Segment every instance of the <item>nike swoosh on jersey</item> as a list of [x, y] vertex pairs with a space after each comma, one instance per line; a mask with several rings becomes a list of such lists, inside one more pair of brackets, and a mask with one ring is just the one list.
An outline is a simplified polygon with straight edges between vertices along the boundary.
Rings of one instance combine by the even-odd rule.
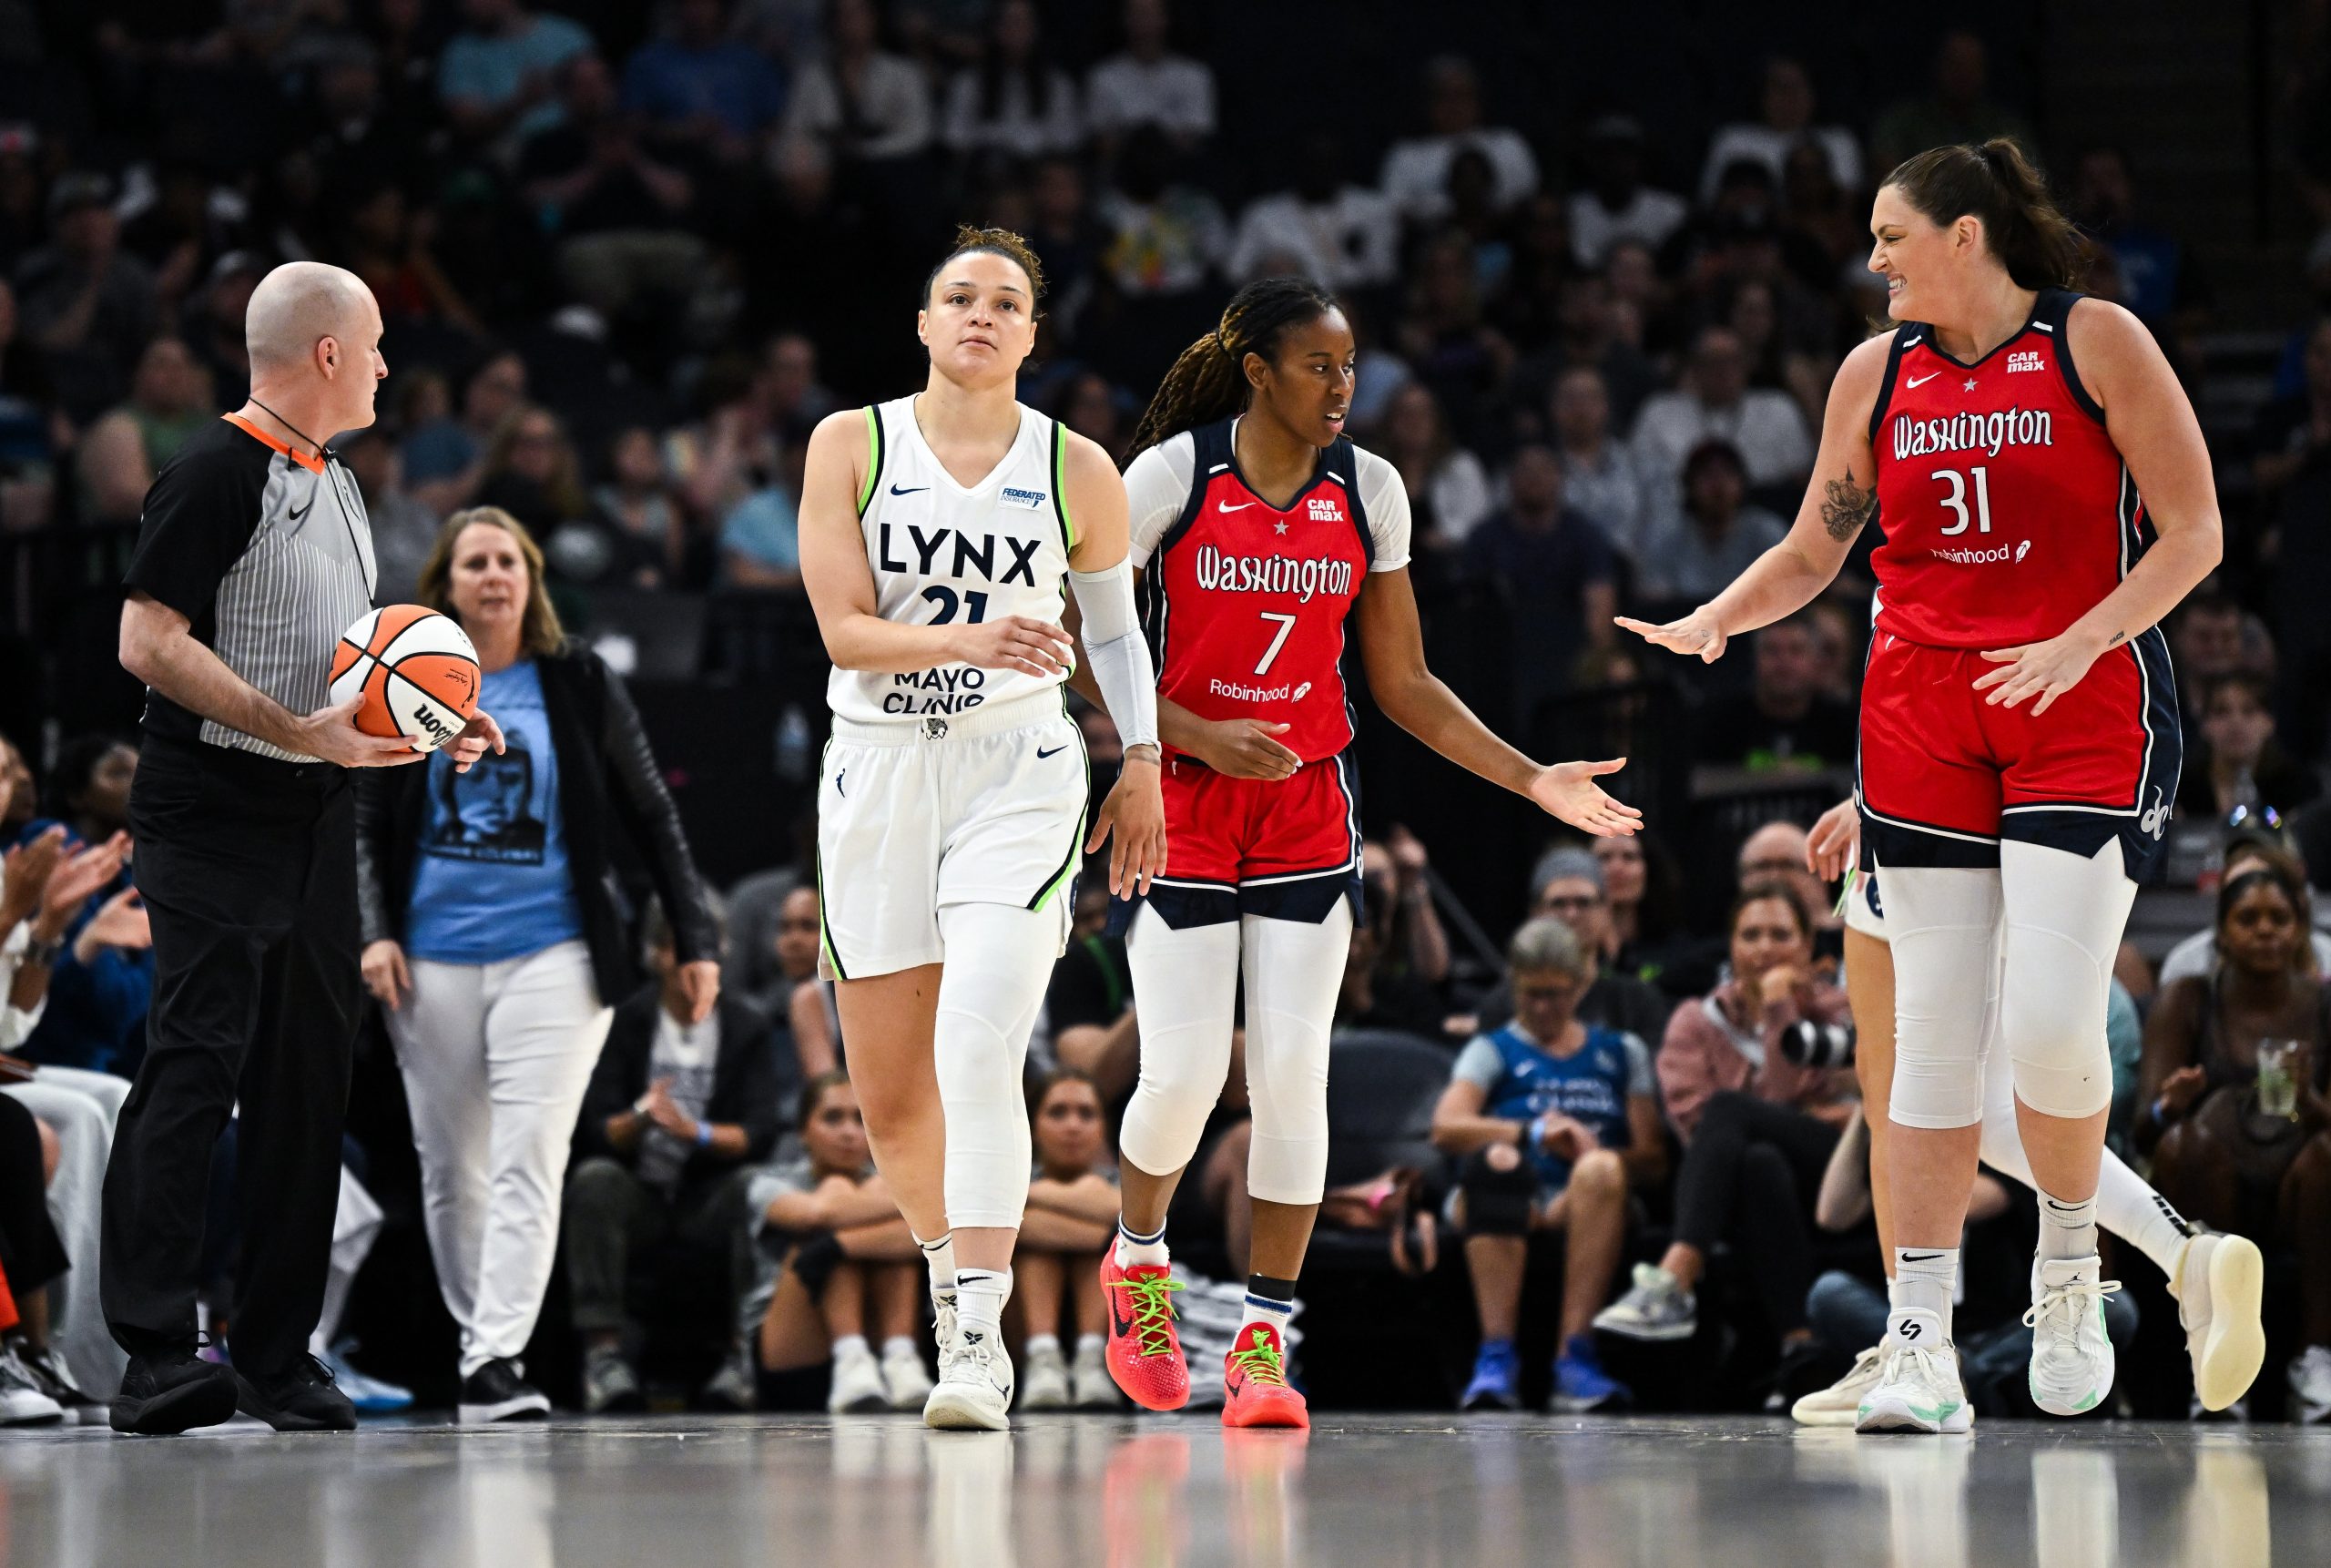
[[927, 491], [930, 486], [901, 487], [893, 483], [890, 487], [890, 494], [895, 496], [903, 495]]
[[1942, 372], [1929, 372], [1927, 376], [1921, 377], [1908, 378], [1905, 382], [1906, 388], [1914, 389], [1939, 376]]
[[1039, 759], [1046, 759], [1065, 749], [1064, 746], [1057, 746], [1049, 750], [1039, 748], [1034, 755]]
[[311, 511], [315, 504], [312, 494], [307, 506], [288, 512], [287, 520], [292, 523], [297, 523]]
[[1251, 501], [1235, 506], [1225, 501], [1218, 501], [1217, 504], [1219, 512], [1226, 513], [1231, 513], [1241, 510], [1247, 509], [1259, 504], [1258, 502]]

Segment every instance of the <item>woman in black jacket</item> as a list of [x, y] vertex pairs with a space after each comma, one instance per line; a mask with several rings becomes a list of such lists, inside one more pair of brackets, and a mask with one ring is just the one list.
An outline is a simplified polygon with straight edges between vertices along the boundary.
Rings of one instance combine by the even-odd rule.
[[500, 717], [508, 748], [458, 775], [443, 758], [362, 780], [358, 803], [364, 981], [383, 1005], [404, 1079], [422, 1172], [427, 1228], [446, 1305], [462, 1330], [460, 1417], [475, 1422], [543, 1415], [549, 1406], [517, 1360], [539, 1315], [559, 1232], [562, 1186], [577, 1114], [610, 1021], [607, 1001], [632, 990], [631, 950], [610, 859], [618, 833], [636, 848], [671, 916], [683, 991], [697, 1022], [718, 1000], [719, 942], [715, 919], [633, 707], [621, 684], [593, 652], [565, 639], [543, 585], [543, 555], [523, 526], [501, 509], [478, 506], [450, 518], [420, 575], [418, 599], [460, 621], [479, 652], [484, 703]]

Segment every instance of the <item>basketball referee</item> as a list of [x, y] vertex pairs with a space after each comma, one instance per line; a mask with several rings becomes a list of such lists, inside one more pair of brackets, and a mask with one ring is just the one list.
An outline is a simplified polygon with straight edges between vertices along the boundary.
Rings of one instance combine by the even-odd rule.
[[[189, 440], [158, 475], [146, 499], [119, 636], [121, 664], [148, 686], [140, 759], [128, 809], [137, 881], [151, 919], [155, 970], [146, 1057], [124, 1105], [104, 1189], [101, 1299], [112, 1333], [131, 1358], [110, 1418], [117, 1431], [163, 1434], [225, 1421], [239, 1409], [281, 1430], [352, 1430], [353, 1408], [306, 1349], [322, 1299], [339, 1186], [342, 1128], [361, 993], [352, 793], [347, 769], [417, 761], [402, 739], [370, 737], [353, 725], [354, 701], [327, 707], [330, 662], [339, 634], [372, 606], [376, 565], [360, 491], [323, 440], [373, 423], [382, 320], [370, 290], [350, 271], [305, 261], [276, 268], [253, 291], [245, 322], [253, 390], [242, 409]], [[240, 1254], [230, 1319], [233, 1369], [198, 1358], [197, 1295], [208, 1173], [221, 1128], [239, 1105]], [[463, 767], [502, 738], [483, 714], [453, 744]]]

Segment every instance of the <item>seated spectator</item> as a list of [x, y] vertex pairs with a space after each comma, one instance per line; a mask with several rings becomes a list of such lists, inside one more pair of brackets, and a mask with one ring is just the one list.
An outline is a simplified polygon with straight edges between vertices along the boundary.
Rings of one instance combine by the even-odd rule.
[[54, 1160], [54, 1134], [25, 1107], [0, 1095], [0, 1427], [58, 1421], [65, 1414], [64, 1406], [43, 1387], [41, 1375], [25, 1361], [18, 1346], [35, 1327], [45, 1339], [46, 1290], [72, 1266], [47, 1211], [46, 1194]]
[[140, 260], [122, 249], [111, 181], [101, 173], [69, 172], [57, 178], [49, 193], [50, 243], [26, 255], [17, 266], [13, 281], [23, 339], [38, 349], [60, 412], [76, 423], [87, 422], [125, 395], [125, 372], [153, 335], [159, 304], [155, 277]]
[[925, 151], [933, 137], [930, 87], [913, 61], [880, 48], [880, 17], [873, 0], [834, 0], [828, 12], [825, 54], [797, 75], [784, 120], [785, 136], [812, 138], [826, 145], [838, 162], [880, 165], [914, 158]]
[[789, 891], [780, 906], [773, 943], [781, 978], [767, 993], [773, 1004], [766, 1010], [769, 1016], [783, 1024], [790, 1039], [794, 1062], [782, 1064], [800, 1082], [837, 1069], [840, 1064], [840, 1032], [830, 983], [818, 974], [818, 959], [822, 932], [819, 888], [813, 881]]
[[[691, 1023], [692, 1002], [660, 902], [646, 916], [646, 946], [654, 981], [616, 1008], [582, 1105], [575, 1133], [577, 1161], [570, 1176], [562, 1226], [575, 1328], [584, 1342], [584, 1403], [590, 1413], [643, 1408], [644, 1399], [634, 1360], [625, 1353], [634, 1268], [645, 1254], [668, 1247], [697, 1255], [725, 1272], [730, 1293], [721, 1303], [723, 1327], [735, 1329], [753, 1277], [747, 1237], [752, 1166], [770, 1153], [781, 1120], [777, 1052], [769, 1020], [741, 998], [721, 997], [709, 1016]], [[698, 1399], [716, 1408], [750, 1410], [756, 1386], [742, 1333]]]
[[[752, 1227], [766, 1251], [782, 1250], [784, 1261], [758, 1333], [758, 1363], [768, 1371], [786, 1373], [830, 1362], [830, 1411], [920, 1410], [933, 1384], [916, 1343], [926, 1273], [920, 1249], [872, 1164], [857, 1099], [845, 1074], [835, 1071], [812, 1079], [803, 1091], [799, 1116], [804, 1152], [798, 1159], [762, 1170], [751, 1185]], [[879, 1360], [870, 1343], [870, 1331], [881, 1339]]]
[[1655, 1061], [1668, 1119], [1685, 1145], [1676, 1177], [1674, 1237], [1657, 1265], [1638, 1265], [1627, 1295], [1595, 1319], [1595, 1328], [1634, 1339], [1665, 1343], [1692, 1338], [1698, 1327], [1697, 1292], [1715, 1243], [1728, 1240], [1746, 1282], [1786, 1357], [1812, 1344], [1805, 1307], [1813, 1275], [1813, 1209], [1823, 1172], [1852, 1106], [1853, 1071], [1800, 1068], [1782, 1052], [1782, 1033], [1801, 1021], [1837, 1025], [1850, 1018], [1843, 993], [1813, 978], [1813, 918], [1795, 886], [1776, 880], [1750, 882], [1736, 899], [1728, 922], [1732, 975], [1703, 1000], [1678, 1005]]
[[1724, 440], [1709, 439], [1693, 449], [1682, 467], [1682, 502], [1657, 501], [1638, 556], [1637, 593], [1644, 598], [1700, 603], [1714, 597], [1767, 550], [1786, 537], [1786, 524], [1770, 511], [1746, 503], [1747, 473], [1739, 452]]
[[1712, 701], [1695, 722], [1695, 758], [1702, 765], [1742, 769], [1753, 774], [1814, 772], [1851, 768], [1857, 751], [1858, 717], [1853, 708], [1823, 691], [1820, 652], [1811, 620], [1801, 614], [1755, 633], [1752, 684], [1747, 701]]
[[[605, 556], [604, 574], [613, 582], [646, 589], [684, 585], [688, 576], [692, 538], [685, 511], [666, 468], [663, 453], [653, 430], [636, 424], [617, 432], [608, 447], [606, 481], [592, 489], [594, 549]], [[545, 551], [555, 561], [559, 557], [559, 542], [555, 537]]]
[[1541, 701], [1568, 690], [1572, 670], [1583, 649], [1613, 645], [1617, 603], [1614, 559], [1610, 541], [1594, 521], [1566, 504], [1563, 470], [1549, 447], [1532, 443], [1516, 451], [1508, 473], [1508, 506], [1486, 518], [1463, 542], [1464, 557], [1471, 575], [1489, 585], [1504, 603], [1513, 640], [1509, 671], [1517, 719], [1526, 723]]
[[1292, 188], [1258, 196], [1243, 210], [1224, 272], [1234, 286], [1265, 276], [1292, 274], [1306, 276], [1339, 293], [1381, 287], [1394, 281], [1399, 274], [1399, 216], [1382, 194], [1347, 178], [1343, 139], [1324, 130], [1304, 137]]
[[562, 64], [594, 48], [591, 36], [580, 25], [562, 15], [535, 14], [524, 0], [462, 0], [460, 10], [465, 25], [446, 43], [438, 62], [437, 91], [446, 117], [460, 137], [474, 146], [526, 136], [559, 123], [562, 111], [553, 91], [553, 75]]
[[[1019, 1403], [1023, 1410], [1120, 1410], [1125, 1403], [1104, 1361], [1110, 1307], [1099, 1280], [1100, 1256], [1115, 1237], [1120, 1200], [1114, 1179], [1102, 1100], [1093, 1081], [1074, 1069], [1060, 1068], [1046, 1075], [1031, 1096], [1031, 1129], [1036, 1166], [1013, 1259], [1013, 1291], [1027, 1329], [1020, 1362]], [[1063, 1355], [1060, 1339], [1065, 1329], [1074, 1335], [1074, 1360]]]
[[703, 241], [683, 227], [696, 202], [695, 184], [682, 168], [650, 156], [617, 104], [615, 78], [607, 65], [593, 53], [569, 58], [557, 71], [561, 119], [528, 137], [520, 150], [517, 177], [544, 231], [555, 238], [557, 265], [570, 295], [607, 320], [625, 315], [644, 294], [682, 300], [698, 285], [706, 254]]
[[403, 486], [400, 450], [389, 433], [376, 425], [348, 434], [334, 447], [357, 484], [365, 509], [376, 560], [375, 601], [383, 605], [412, 602], [418, 590], [418, 575], [435, 543], [442, 520]]
[[1520, 1404], [1516, 1339], [1531, 1233], [1562, 1229], [1566, 1250], [1553, 1382], [1555, 1409], [1583, 1412], [1628, 1401], [1629, 1391], [1603, 1372], [1590, 1329], [1607, 1298], [1621, 1258], [1630, 1189], [1657, 1180], [1666, 1169], [1666, 1136], [1659, 1118], [1649, 1052], [1640, 1036], [1583, 1023], [1574, 1011], [1595, 980], [1595, 958], [1566, 923], [1540, 916], [1518, 931], [1507, 952], [1516, 1016], [1511, 1024], [1474, 1038], [1459, 1056], [1431, 1119], [1435, 1146], [1466, 1163], [1449, 1216], [1465, 1233], [1464, 1249], [1482, 1338], [1463, 1409], [1512, 1409]]
[[548, 537], [565, 523], [589, 515], [589, 500], [580, 482], [578, 460], [560, 419], [545, 408], [524, 404], [505, 418], [485, 452], [481, 482], [477, 488], [477, 505], [506, 512], [537, 536]]
[[1089, 1077], [1105, 1102], [1119, 1103], [1131, 1092], [1138, 1068], [1138, 1030], [1124, 936], [1106, 931], [1110, 901], [1104, 876], [1079, 879], [1075, 918], [1067, 947], [1056, 964], [1043, 1001], [1052, 1062]]
[[668, 32], [641, 46], [624, 65], [622, 100], [626, 111], [639, 117], [656, 144], [677, 152], [687, 151], [730, 164], [743, 160], [779, 113], [785, 99], [784, 80], [774, 63], [760, 51], [727, 35], [728, 0], [678, 0], [670, 9]]
[[1370, 920], [1382, 923], [1384, 938], [1379, 974], [1385, 978], [1438, 989], [1448, 981], [1451, 958], [1450, 942], [1433, 901], [1427, 847], [1411, 831], [1395, 822], [1381, 842], [1368, 840], [1363, 842], [1363, 871]]
[[1176, 178], [1176, 153], [1163, 131], [1144, 127], [1127, 136], [1113, 184], [1099, 199], [1097, 217], [1108, 237], [1101, 263], [1104, 274], [1119, 293], [1131, 300], [1187, 295], [1207, 284], [1229, 247], [1228, 227], [1219, 204], [1205, 188]]
[[[1566, 843], [1549, 851], [1532, 867], [1531, 916], [1559, 918], [1583, 945], [1595, 970], [1573, 1011], [1582, 1023], [1649, 1040], [1660, 1037], [1673, 1005], [1656, 989], [1633, 974], [1612, 966], [1617, 950], [1603, 861], [1587, 849]], [[1501, 1027], [1513, 1016], [1511, 976], [1485, 996], [1478, 1011], [1477, 1027], [1485, 1032]]]
[[1569, 199], [1568, 211], [1574, 259], [1581, 268], [1591, 270], [1603, 267], [1613, 245], [1624, 239], [1656, 250], [1685, 222], [1690, 206], [1682, 196], [1644, 184], [1644, 137], [1640, 122], [1621, 114], [1599, 118], [1588, 127], [1585, 157], [1586, 184]]
[[718, 580], [722, 586], [756, 592], [799, 593], [800, 586], [798, 504], [807, 443], [796, 442], [782, 450], [777, 473], [723, 514], [718, 539], [719, 565]]
[[484, 454], [504, 425], [527, 402], [527, 373], [524, 360], [512, 351], [489, 353], [463, 381], [460, 417], [427, 402], [434, 376], [419, 372], [402, 395], [404, 437], [401, 451], [407, 482], [418, 500], [442, 516], [470, 504], [484, 473]]
[[2212, 680], [2201, 697], [2201, 745], [2189, 752], [2180, 779], [2175, 809], [2182, 817], [2224, 824], [2276, 826], [2321, 794], [2321, 784], [2313, 770], [2298, 764], [2277, 745], [2269, 680], [2260, 675], [2238, 670]]
[[2115, 300], [2148, 325], [2176, 358], [2181, 332], [2197, 327], [2207, 311], [2209, 294], [2195, 258], [2177, 237], [2145, 223], [2139, 214], [2135, 183], [2127, 149], [2105, 142], [2087, 147], [2078, 156], [2068, 209], [2091, 242], [2110, 253], [2122, 285]]
[[1419, 382], [1410, 382], [1393, 395], [1388, 409], [1378, 451], [1399, 470], [1412, 507], [1412, 519], [1416, 538], [1447, 546], [1460, 543], [1494, 505], [1487, 473], [1478, 456], [1452, 441], [1435, 392]]
[[1660, 981], [1666, 952], [1681, 933], [1677, 911], [1682, 879], [1671, 855], [1654, 832], [1644, 831], [1628, 837], [1593, 840], [1589, 846], [1603, 871], [1608, 928], [1607, 961], [1613, 972], [1655, 983]]
[[154, 476], [188, 438], [217, 418], [207, 378], [181, 339], [166, 336], [154, 339], [138, 357], [127, 401], [98, 419], [82, 437], [76, 454], [84, 522], [128, 524], [137, 522]]
[[1977, 144], [2000, 136], [2029, 139], [2029, 128], [2020, 116], [1987, 99], [1988, 53], [1983, 40], [1972, 31], [1956, 30], [1946, 35], [1936, 48], [1929, 97], [1899, 100], [1878, 115], [1872, 138], [1875, 168], [1888, 171], [1907, 158], [1928, 148], [1952, 144]]
[[1811, 869], [1807, 830], [1793, 820], [1766, 821], [1744, 839], [1736, 857], [1736, 887], [1742, 887], [1776, 880], [1791, 885], [1811, 916], [1816, 973], [1824, 979], [1834, 978], [1842, 957], [1843, 920], [1837, 911], [1833, 890]]
[[1759, 119], [1725, 125], [1712, 137], [1700, 184], [1702, 200], [1713, 200], [1721, 173], [1736, 160], [1749, 160], [1766, 168], [1776, 188], [1782, 184], [1786, 156], [1800, 143], [1809, 142], [1822, 149], [1837, 184], [1853, 191], [1862, 187], [1861, 151], [1854, 132], [1838, 126], [1817, 127], [1815, 93], [1810, 75], [1802, 61], [1777, 55], [1765, 62]]
[[1084, 137], [1075, 87], [1042, 46], [1039, 17], [1032, 0], [1002, 0], [993, 10], [979, 63], [957, 72], [948, 90], [941, 133], [942, 140], [954, 154], [1009, 161], [1075, 151]]
[[127, 859], [128, 800], [138, 753], [128, 744], [107, 736], [82, 736], [66, 744], [50, 776], [50, 809], [68, 829], [67, 843], [118, 847], [110, 878], [85, 898], [64, 927], [64, 945], [50, 972], [46, 1011], [22, 1046], [24, 1056], [35, 1062], [131, 1077], [144, 1054], [146, 1017], [154, 980], [150, 927]]
[[1626, 447], [1613, 435], [1611, 392], [1604, 373], [1592, 363], [1571, 363], [1556, 376], [1550, 400], [1550, 427], [1562, 473], [1564, 496], [1569, 504], [1595, 523], [1611, 544], [1632, 562], [1639, 557], [1646, 515], [1645, 490]]
[[1511, 127], [1484, 126], [1482, 120], [1478, 76], [1470, 60], [1448, 54], [1429, 61], [1424, 71], [1423, 92], [1428, 134], [1397, 140], [1387, 154], [1379, 186], [1404, 219], [1423, 223], [1439, 219], [1450, 210], [1449, 178], [1451, 165], [1461, 151], [1475, 151], [1488, 160], [1492, 178], [1491, 199], [1496, 210], [1508, 210], [1536, 192], [1540, 183], [1536, 160], [1525, 137]]
[[1816, 453], [1800, 407], [1786, 392], [1748, 385], [1749, 361], [1738, 334], [1726, 326], [1707, 326], [1695, 338], [1678, 388], [1649, 398], [1638, 413], [1632, 439], [1636, 464], [1645, 482], [1673, 497], [1679, 487], [1688, 490], [1687, 460], [1706, 443], [1720, 441], [1736, 453], [1748, 484], [1759, 488], [1793, 486], [1808, 473]]
[[2295, 1420], [2311, 1423], [2331, 1420], [2331, 1017], [2325, 984], [2309, 957], [2307, 892], [2286, 868], [2260, 865], [2226, 877], [2217, 894], [2216, 942], [2223, 961], [2215, 972], [2163, 987], [2146, 1023], [2133, 1145], [2153, 1157], [2153, 1180], [2163, 1196], [2195, 1221], [2221, 1230], [2296, 1245], [2302, 1349], [2287, 1371]]
[[1117, 390], [1105, 376], [1089, 371], [1074, 374], [1059, 397], [1057, 418], [1072, 431], [1094, 442], [1115, 462], [1122, 462], [1131, 434], [1130, 423]]
[[1216, 127], [1216, 89], [1212, 70], [1206, 63], [1169, 50], [1171, 21], [1166, 0], [1126, 0], [1123, 12], [1125, 48], [1096, 64], [1088, 79], [1085, 95], [1089, 127], [1106, 148], [1135, 128], [1155, 127], [1186, 152], [1213, 134]]

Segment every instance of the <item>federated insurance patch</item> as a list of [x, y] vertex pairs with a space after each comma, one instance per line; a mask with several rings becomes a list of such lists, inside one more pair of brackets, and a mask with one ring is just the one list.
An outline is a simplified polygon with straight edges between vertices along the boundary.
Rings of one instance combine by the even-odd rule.
[[1033, 510], [1042, 507], [1049, 499], [1048, 493], [1015, 487], [1006, 487], [1002, 490], [1000, 498], [1003, 504], [1022, 507]]

